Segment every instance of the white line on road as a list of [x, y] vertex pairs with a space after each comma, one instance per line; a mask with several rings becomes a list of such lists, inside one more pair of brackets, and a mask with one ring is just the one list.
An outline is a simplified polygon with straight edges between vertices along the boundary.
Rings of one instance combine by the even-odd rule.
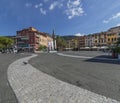
[[60, 53], [56, 53], [61, 56], [71, 57], [84, 59], [91, 59], [104, 60], [112, 60], [119, 61], [119, 59], [114, 59], [108, 58], [104, 58], [100, 57], [102, 58], [96, 57], [83, 56], [72, 55]]
[[90, 59], [94, 57], [83, 56], [71, 55], [61, 53], [57, 53], [58, 55], [63, 56], [70, 57], [79, 58], [86, 59]]

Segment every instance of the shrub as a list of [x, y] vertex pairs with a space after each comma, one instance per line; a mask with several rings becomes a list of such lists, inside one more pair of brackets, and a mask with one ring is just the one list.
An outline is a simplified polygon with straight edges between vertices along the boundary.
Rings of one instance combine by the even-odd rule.
[[47, 47], [46, 46], [40, 45], [39, 50], [40, 51], [44, 51]]

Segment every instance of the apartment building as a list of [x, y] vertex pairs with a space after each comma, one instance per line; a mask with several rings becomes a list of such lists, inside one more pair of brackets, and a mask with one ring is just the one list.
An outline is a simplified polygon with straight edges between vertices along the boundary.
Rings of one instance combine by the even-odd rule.
[[120, 37], [119, 33], [120, 35], [120, 33], [116, 32], [116, 33], [112, 31], [105, 31], [107, 32], [103, 32], [91, 34], [86, 36], [85, 39], [85, 47], [96, 47], [100, 48], [112, 45], [116, 43], [118, 38], [119, 37]]
[[85, 37], [85, 47], [90, 47], [91, 48], [93, 44], [93, 36], [94, 35], [90, 34], [86, 36]]
[[109, 32], [118, 33], [120, 33], [120, 26], [118, 26], [116, 27], [111, 28], [107, 31]]
[[54, 50], [53, 41], [53, 40], [52, 36], [47, 33], [41, 33], [39, 40], [39, 44], [47, 47], [48, 48], [50, 49], [48, 50]]
[[118, 37], [116, 33], [112, 32], [107, 32], [106, 38], [107, 46], [109, 46], [114, 45], [117, 41]]
[[96, 47], [99, 45], [99, 33], [94, 33], [96, 34], [92, 34], [92, 43], [93, 45], [91, 46]]
[[17, 41], [17, 46], [18, 50], [22, 50], [20, 49], [27, 51], [33, 51], [37, 49], [38, 49], [39, 42], [39, 38], [38, 31], [34, 28], [31, 27], [29, 28], [18, 31], [17, 32], [17, 37], [16, 35]]
[[66, 40], [66, 49], [68, 49], [69, 50], [73, 48], [72, 46], [72, 42], [71, 41], [73, 40]]
[[107, 44], [107, 33], [105, 32], [101, 32], [99, 35], [99, 41], [100, 47], [106, 46]]
[[79, 43], [78, 42], [79, 38], [75, 36], [65, 36], [63, 37], [66, 41], [66, 48], [64, 49], [69, 50], [75, 50], [73, 49], [77, 50], [79, 47]]
[[106, 32], [101, 32], [94, 35], [95, 36], [94, 41], [94, 46], [101, 47], [99, 48], [106, 46], [107, 45], [106, 40], [106, 36], [107, 36]]
[[103, 32], [91, 34], [77, 37], [72, 38], [68, 40], [67, 41], [67, 46], [65, 47], [70, 48], [74, 48], [78, 47], [78, 49], [83, 48], [100, 48], [98, 49], [107, 48], [109, 46], [114, 45], [118, 40], [119, 38], [120, 40], [120, 26], [112, 28], [111, 28], [108, 30]]
[[78, 43], [78, 37], [77, 37], [72, 40], [73, 48], [74, 49], [78, 49], [79, 44]]
[[52, 42], [53, 41], [52, 37], [48, 36], [47, 33], [40, 32], [36, 29], [32, 27], [29, 27], [29, 28], [18, 31], [17, 32], [16, 38], [17, 40], [17, 46], [18, 50], [22, 50], [20, 49], [27, 51], [34, 51], [38, 50], [38, 48], [42, 45], [48, 47], [48, 42]]
[[78, 49], [84, 48], [85, 46], [85, 37], [87, 36], [79, 36], [78, 39]]
[[120, 26], [118, 26], [116, 27], [110, 28], [108, 31], [108, 32], [113, 33], [117, 35], [117, 39], [120, 38]]

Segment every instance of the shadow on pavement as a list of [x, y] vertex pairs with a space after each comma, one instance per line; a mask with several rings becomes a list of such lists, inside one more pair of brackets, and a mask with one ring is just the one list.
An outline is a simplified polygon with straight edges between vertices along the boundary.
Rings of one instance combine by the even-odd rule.
[[85, 60], [85, 61], [90, 62], [104, 63], [115, 64], [116, 64], [120, 65], [120, 60], [116, 59], [118, 58], [113, 58], [112, 56], [108, 55], [99, 55], [101, 56], [97, 56], [90, 59]]

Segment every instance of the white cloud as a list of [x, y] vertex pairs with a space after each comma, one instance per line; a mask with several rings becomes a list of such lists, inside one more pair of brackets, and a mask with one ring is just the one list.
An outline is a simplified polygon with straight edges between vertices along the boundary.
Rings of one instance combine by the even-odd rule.
[[43, 8], [40, 8], [40, 12], [44, 15], [46, 15], [46, 10], [43, 10]]
[[43, 4], [41, 3], [34, 5], [35, 8], [40, 10], [41, 14], [46, 15], [46, 13], [47, 11], [42, 8], [43, 6]]
[[119, 11], [118, 13], [111, 18], [115, 19], [120, 17], [120, 12]]
[[37, 4], [33, 7], [38, 8], [43, 6], [43, 4], [41, 3], [39, 4]]
[[77, 33], [73, 35], [77, 36], [83, 36], [85, 34]]
[[33, 5], [30, 3], [26, 3], [25, 6], [27, 7], [31, 7]]
[[108, 20], [103, 20], [103, 23], [108, 23], [110, 21]]
[[61, 8], [63, 5], [61, 2], [55, 1], [50, 5], [49, 10], [52, 10], [57, 7]]
[[118, 12], [118, 13], [114, 15], [106, 20], [103, 20], [103, 23], [108, 23], [113, 20], [119, 18], [120, 18], [120, 12]]
[[53, 10], [55, 8], [56, 4], [55, 1], [54, 3], [50, 5], [49, 10]]
[[75, 0], [73, 1], [69, 0], [67, 3], [67, 10], [65, 10], [66, 15], [68, 15], [68, 19], [71, 19], [76, 16], [82, 16], [84, 13], [84, 11], [81, 4], [81, 0]]
[[[46, 8], [45, 4], [50, 1], [48, 0], [43, 0], [43, 3], [41, 3], [34, 5], [34, 8], [39, 9], [42, 14], [46, 15], [46, 13], [53, 10], [57, 8], [61, 9], [61, 7], [63, 11], [68, 17], [68, 19], [71, 19], [75, 17], [76, 16], [82, 16], [84, 13], [84, 11], [81, 4], [81, 0], [66, 0], [68, 1], [64, 0], [53, 0], [53, 2]], [[29, 4], [26, 4], [27, 7], [32, 6], [32, 5], [28, 3]], [[43, 9], [44, 6], [45, 9]]]
[[72, 3], [77, 6], [80, 4], [80, 0], [77, 0]]
[[116, 26], [120, 26], [120, 23], [116, 25]]

